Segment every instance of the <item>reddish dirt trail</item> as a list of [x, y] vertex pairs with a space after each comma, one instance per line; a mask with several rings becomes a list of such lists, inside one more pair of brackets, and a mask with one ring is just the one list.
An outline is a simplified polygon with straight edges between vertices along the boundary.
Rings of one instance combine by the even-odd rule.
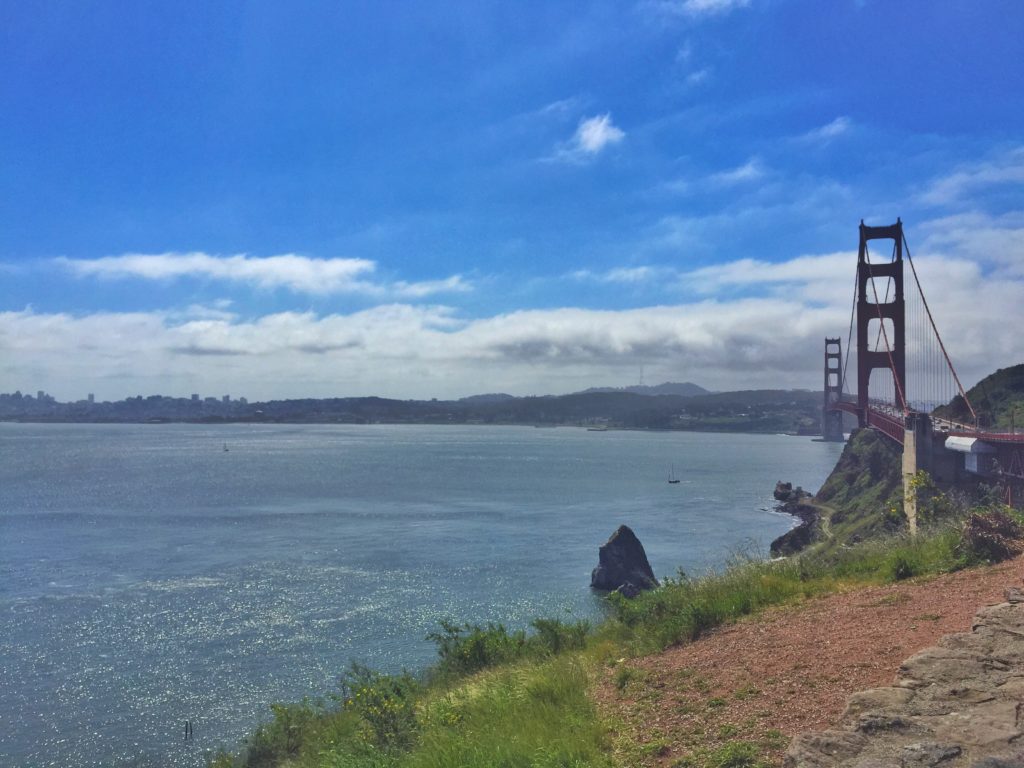
[[672, 765], [686, 756], [736, 740], [757, 742], [767, 758], [779, 764], [790, 739], [797, 733], [827, 728], [837, 720], [849, 695], [859, 690], [890, 684], [903, 660], [947, 634], [970, 630], [973, 616], [980, 606], [1001, 602], [1005, 587], [1020, 586], [1024, 572], [1024, 556], [999, 565], [948, 574], [923, 582], [912, 581], [815, 598], [795, 606], [777, 608], [716, 631], [694, 643], [626, 663], [634, 672], [621, 692], [614, 683], [616, 672], [610, 669], [595, 689], [602, 710], [616, 726], [616, 739], [624, 765]]

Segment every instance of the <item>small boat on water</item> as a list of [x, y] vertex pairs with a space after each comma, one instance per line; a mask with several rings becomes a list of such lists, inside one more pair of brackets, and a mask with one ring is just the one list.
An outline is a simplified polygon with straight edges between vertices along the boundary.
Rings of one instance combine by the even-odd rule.
[[227, 447], [226, 441], [223, 446], [223, 452], [228, 452], [229, 450], [228, 445]]
[[681, 482], [680, 479], [675, 477], [674, 464], [670, 471], [668, 479], [668, 484], [677, 484]]

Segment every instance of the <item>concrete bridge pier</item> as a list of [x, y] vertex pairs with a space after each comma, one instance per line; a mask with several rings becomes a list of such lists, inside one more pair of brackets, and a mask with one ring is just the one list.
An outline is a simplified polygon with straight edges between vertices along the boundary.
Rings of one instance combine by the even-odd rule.
[[934, 462], [933, 423], [927, 414], [919, 413], [912, 413], [907, 416], [904, 436], [902, 466], [904, 510], [908, 521], [908, 528], [912, 536], [917, 532], [918, 494], [915, 480], [916, 473], [922, 469], [931, 473]]

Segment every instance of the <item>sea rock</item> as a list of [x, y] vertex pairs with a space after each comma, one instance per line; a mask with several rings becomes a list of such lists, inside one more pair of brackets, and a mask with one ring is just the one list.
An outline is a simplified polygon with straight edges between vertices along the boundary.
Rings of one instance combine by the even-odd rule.
[[795, 487], [789, 482], [777, 481], [776, 485], [773, 491], [773, 497], [783, 505], [792, 504], [796, 504], [812, 495], [800, 486]]
[[776, 484], [773, 495], [776, 500], [782, 502], [787, 501], [793, 489], [792, 483], [788, 482], [784, 482], [780, 480]]
[[654, 588], [659, 586], [648, 560], [642, 544], [630, 528], [621, 524], [604, 545], [599, 548], [599, 565], [592, 571], [591, 588], [610, 591], [619, 590], [627, 597], [632, 596], [626, 593]]

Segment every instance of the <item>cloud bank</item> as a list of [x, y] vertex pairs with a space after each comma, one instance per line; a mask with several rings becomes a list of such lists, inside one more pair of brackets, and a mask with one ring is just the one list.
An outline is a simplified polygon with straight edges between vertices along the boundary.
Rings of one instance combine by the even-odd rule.
[[350, 293], [379, 297], [390, 295], [399, 297], [418, 298], [436, 293], [466, 291], [471, 287], [461, 276], [457, 275], [438, 280], [421, 282], [375, 282], [368, 279], [376, 270], [376, 263], [370, 260], [353, 258], [314, 258], [293, 254], [259, 257], [241, 254], [221, 256], [199, 252], [181, 253], [170, 252], [159, 254], [129, 254], [91, 259], [56, 258], [58, 265], [77, 276], [117, 279], [167, 280], [189, 278], [240, 283], [267, 290], [282, 288], [293, 292], [319, 295]]
[[[742, 258], [713, 267], [684, 271], [644, 266], [568, 274], [563, 279], [632, 287], [670, 283], [678, 287], [678, 301], [623, 310], [603, 310], [574, 307], [525, 310], [473, 317], [453, 306], [397, 301], [350, 313], [278, 312], [243, 318], [226, 303], [163, 312], [70, 314], [23, 311], [0, 313], [0, 382], [49, 390], [62, 399], [76, 399], [91, 391], [108, 398], [151, 393], [227, 392], [252, 399], [306, 396], [380, 395], [403, 398], [458, 397], [491, 390], [523, 395], [566, 392], [601, 384], [634, 382], [642, 365], [648, 380], [693, 380], [713, 389], [819, 386], [823, 338], [847, 334], [856, 254], [849, 252], [803, 255], [779, 262]], [[966, 383], [1024, 358], [1017, 327], [991, 307], [1024, 307], [1024, 220], [1019, 213], [993, 217], [977, 213], [929, 221], [915, 261], [942, 335]]]

